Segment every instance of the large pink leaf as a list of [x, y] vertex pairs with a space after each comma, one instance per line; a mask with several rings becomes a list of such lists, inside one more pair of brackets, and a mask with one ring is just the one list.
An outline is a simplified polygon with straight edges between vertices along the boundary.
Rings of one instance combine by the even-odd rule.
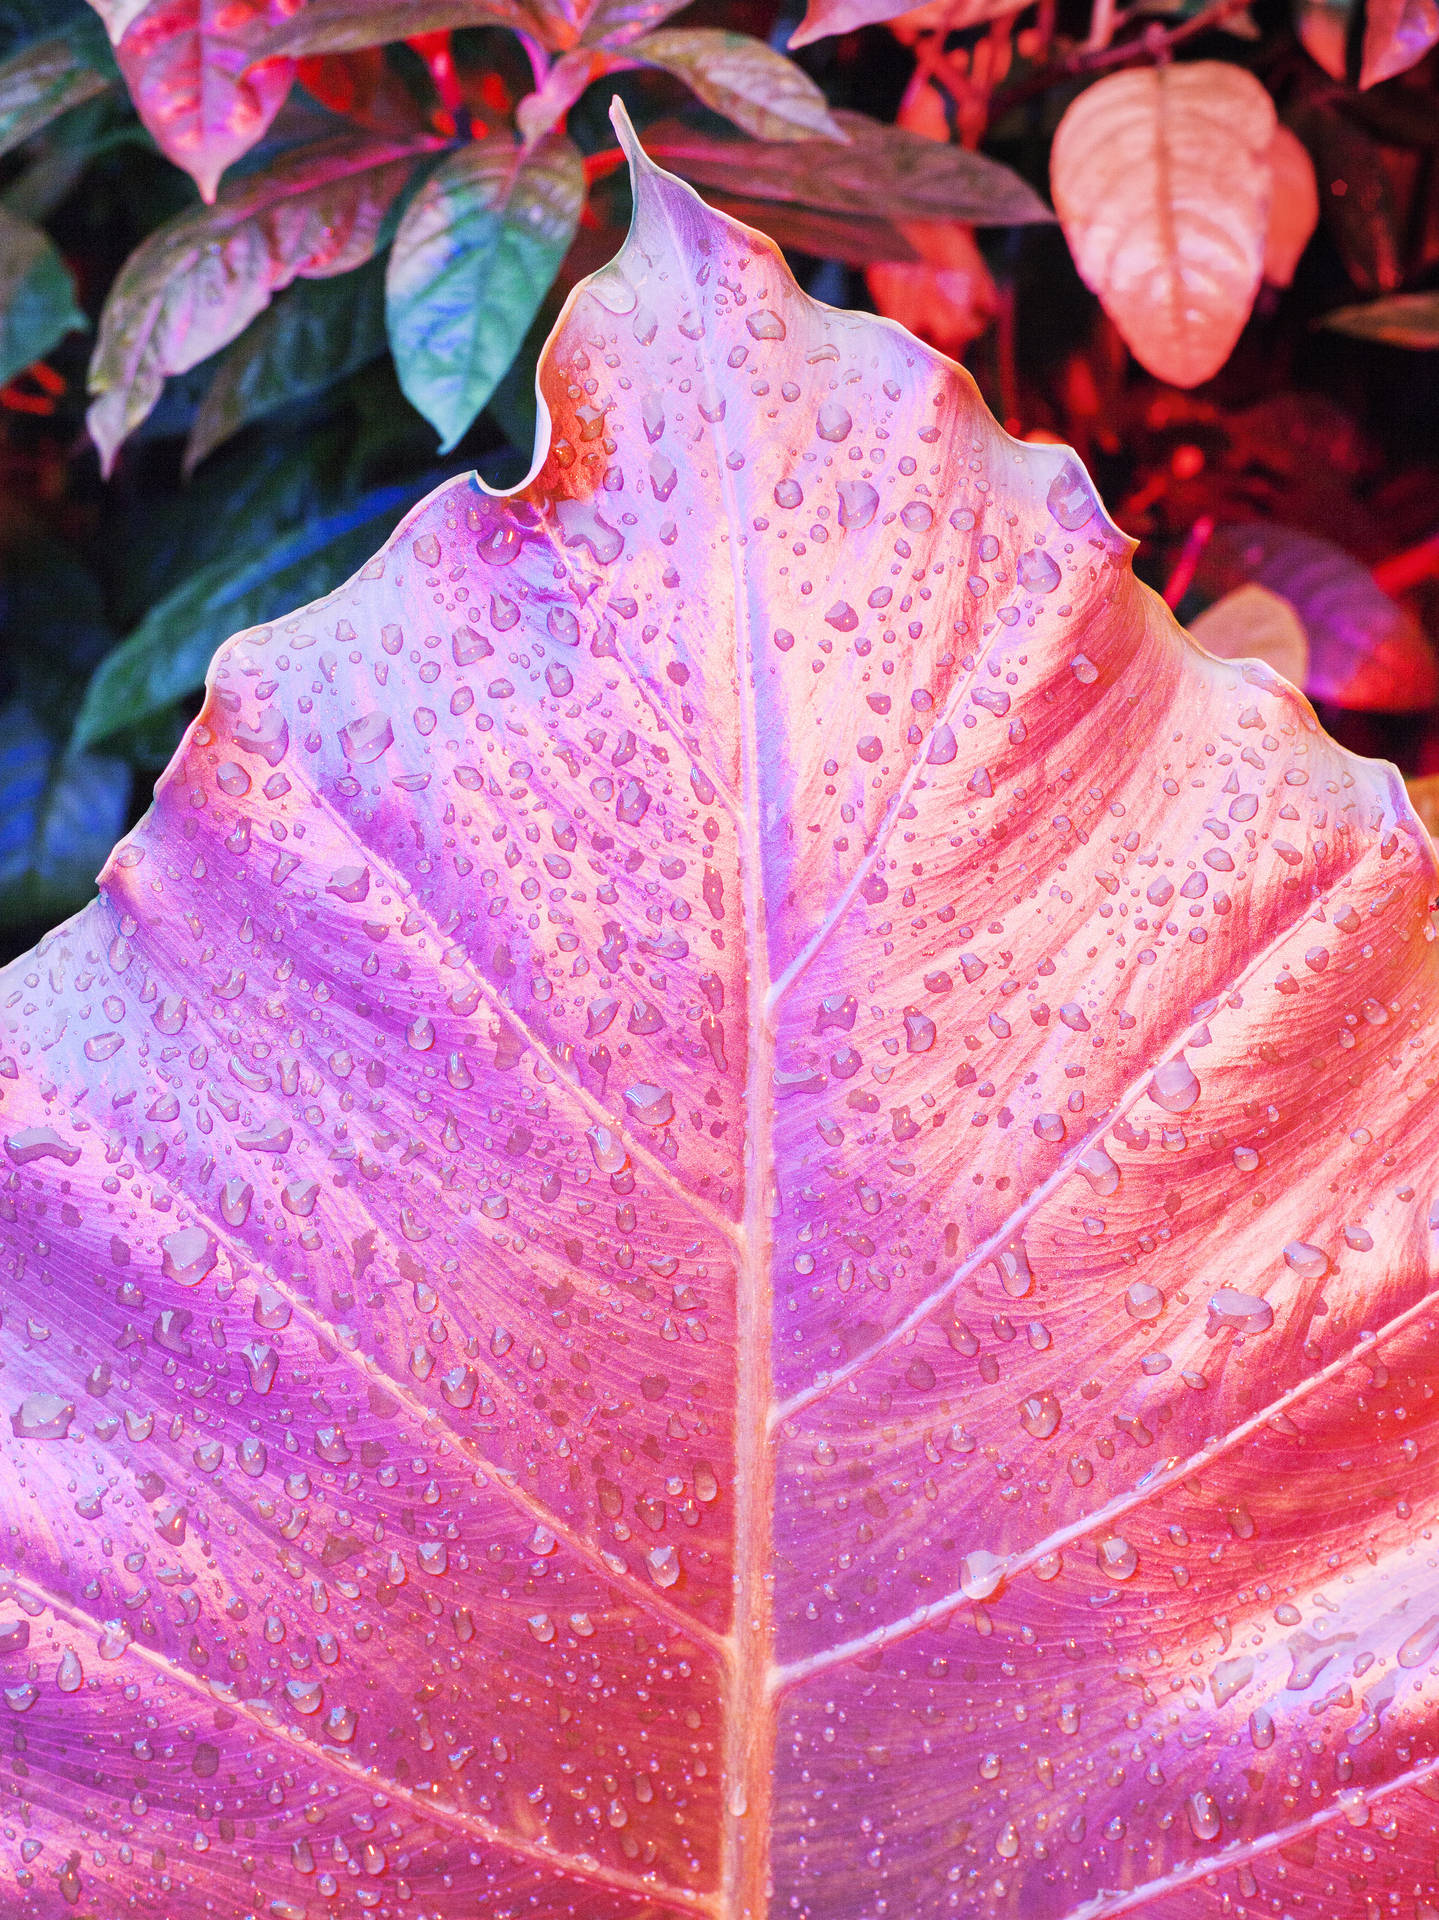
[[1432, 1837], [1435, 1481], [1433, 856], [1392, 771], [1344, 754], [1269, 670], [1201, 654], [1143, 587], [1072, 456], [999, 433], [965, 376], [892, 325], [809, 302], [770, 246], [638, 159], [636, 226], [620, 259], [573, 295], [541, 364], [550, 433], [533, 481], [509, 499], [450, 482], [346, 588], [222, 651], [203, 710], [94, 904], [2, 976], [4, 1209], [7, 1814], [19, 1877], [6, 1912], [607, 1920], [873, 1919], [1420, 1915], [1437, 1897]]
[[221, 173], [262, 137], [285, 99], [294, 71], [288, 58], [260, 58], [262, 42], [298, 8], [299, 0], [141, 0], [90, 0], [110, 29], [118, 60], [138, 112], [163, 152], [194, 177], [205, 201], [213, 201]]

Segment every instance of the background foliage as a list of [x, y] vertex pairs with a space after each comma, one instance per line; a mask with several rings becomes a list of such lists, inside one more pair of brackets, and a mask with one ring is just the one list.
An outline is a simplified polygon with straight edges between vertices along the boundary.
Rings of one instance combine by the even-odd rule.
[[888, 313], [967, 362], [1012, 433], [1075, 444], [1140, 547], [1138, 569], [1221, 651], [1263, 651], [1306, 686], [1333, 732], [1418, 776], [1439, 775], [1438, 677], [1430, 636], [1439, 617], [1439, 384], [1439, 159], [1434, 0], [1259, 1], [939, 0], [896, 18], [886, 0], [812, 0], [808, 15], [761, 0], [109, 0], [3, 0], [0, 40], [0, 944], [14, 952], [88, 896], [95, 871], [174, 748], [219, 640], [331, 589], [380, 544], [401, 512], [445, 475], [475, 466], [496, 485], [524, 475], [534, 439], [534, 356], [571, 286], [616, 250], [629, 210], [606, 104], [622, 93], [651, 152], [725, 209], [772, 233], [815, 295]]

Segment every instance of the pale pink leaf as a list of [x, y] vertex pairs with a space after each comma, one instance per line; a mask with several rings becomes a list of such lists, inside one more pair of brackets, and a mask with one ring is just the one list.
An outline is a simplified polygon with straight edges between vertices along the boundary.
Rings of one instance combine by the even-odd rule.
[[150, 814], [106, 866], [99, 900], [0, 976], [0, 1243], [6, 1263], [4, 1651], [11, 1787], [34, 1879], [15, 1912], [594, 1920], [1063, 1920], [1288, 1913], [1346, 1920], [1433, 1903], [1433, 1599], [1436, 968], [1428, 912], [1437, 866], [1396, 774], [1338, 750], [1282, 680], [1194, 648], [1145, 588], [1072, 454], [1008, 440], [963, 374], [892, 325], [809, 302], [762, 237], [726, 222], [636, 153], [636, 225], [619, 260], [573, 294], [540, 365], [546, 432], [532, 479], [511, 497], [450, 481], [336, 594], [229, 643]]
[[1290, 286], [1300, 259], [1317, 225], [1319, 213], [1318, 189], [1314, 165], [1305, 146], [1291, 129], [1281, 123], [1276, 126], [1269, 152], [1273, 181], [1264, 246], [1263, 279], [1274, 287]]
[[1260, 282], [1272, 180], [1270, 150], [1277, 122], [1270, 97], [1254, 76], [1228, 62], [1202, 61], [1126, 71], [1105, 76], [1078, 96], [1061, 119], [1051, 153], [1051, 184], [1057, 211], [1081, 275], [1099, 298], [1137, 359], [1157, 377], [1185, 388], [1209, 379], [1227, 359], [1248, 317]]

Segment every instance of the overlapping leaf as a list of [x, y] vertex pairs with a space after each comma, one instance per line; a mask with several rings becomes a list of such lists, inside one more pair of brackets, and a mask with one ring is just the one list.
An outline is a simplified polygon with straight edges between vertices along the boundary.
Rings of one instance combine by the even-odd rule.
[[865, 115], [841, 110], [832, 116], [847, 138], [843, 148], [824, 141], [743, 142], [705, 134], [674, 123], [660, 123], [644, 130], [646, 150], [696, 184], [760, 200], [798, 204], [819, 210], [894, 221], [962, 219], [977, 225], [1035, 224], [1054, 218], [1034, 190], [1011, 169], [983, 155], [876, 122]]
[[540, 370], [550, 434], [532, 483], [511, 499], [450, 482], [336, 595], [233, 640], [147, 822], [116, 851], [97, 903], [2, 976], [7, 1310], [4, 1647], [35, 1893], [19, 1903], [295, 1916], [431, 1913], [1011, 1920], [1286, 1912], [1360, 1920], [1375, 1890], [1433, 1904], [1433, 1569], [1439, 1415], [1432, 1392], [1436, 864], [1393, 772], [1343, 754], [1271, 672], [1202, 655], [1142, 587], [1073, 457], [1001, 435], [961, 373], [891, 325], [809, 303], [769, 245], [640, 164], [635, 227], [620, 260], [572, 297]]
[[954, 32], [1021, 11], [1029, 0], [951, 0], [950, 4], [930, 5], [918, 8], [907, 7], [894, 0], [809, 0], [803, 20], [791, 37], [788, 45], [797, 48], [824, 37], [851, 32], [864, 26], [906, 18], [923, 21], [928, 30], [941, 29]]
[[1082, 93], [1066, 112], [1052, 143], [1051, 182], [1057, 211], [1081, 275], [1099, 297], [1136, 357], [1159, 378], [1187, 388], [1212, 376], [1226, 360], [1248, 316], [1261, 279], [1273, 175], [1270, 153], [1276, 125], [1272, 100], [1254, 76], [1227, 62], [1205, 61], [1132, 70], [1107, 76]]
[[1292, 528], [1266, 523], [1247, 523], [1219, 528], [1205, 547], [1195, 578], [1200, 591], [1216, 596], [1253, 582], [1280, 596], [1297, 612], [1306, 633], [1308, 652], [1305, 689], [1312, 697], [1348, 708], [1397, 712], [1423, 710], [1439, 698], [1439, 665], [1431, 642], [1412, 614], [1379, 588], [1367, 569], [1337, 544]]
[[98, 46], [83, 29], [39, 39], [25, 44], [0, 63], [0, 155], [31, 137], [59, 114], [106, 91], [114, 77], [98, 26], [90, 19], [89, 24]]
[[168, 376], [196, 366], [238, 336], [278, 291], [297, 277], [343, 275], [372, 255], [387, 211], [412, 173], [415, 145], [342, 137], [288, 154], [271, 167], [226, 189], [215, 206], [185, 213], [154, 232], [130, 257], [109, 293], [90, 370], [90, 428], [108, 470], [123, 439], [150, 412]]
[[696, 28], [658, 30], [632, 42], [629, 55], [673, 74], [684, 81], [704, 103], [762, 141], [788, 141], [818, 138], [841, 140], [845, 137], [829, 110], [823, 92], [797, 65], [750, 35]]

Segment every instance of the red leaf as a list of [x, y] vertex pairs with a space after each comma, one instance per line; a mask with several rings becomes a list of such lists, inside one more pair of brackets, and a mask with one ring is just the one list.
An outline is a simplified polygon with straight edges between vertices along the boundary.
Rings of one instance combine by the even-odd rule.
[[548, 439], [531, 483], [507, 499], [452, 481], [339, 593], [229, 644], [151, 813], [106, 866], [100, 900], [6, 972], [0, 989], [8, 1598], [0, 1623], [26, 1828], [68, 1906], [194, 1920], [216, 1914], [872, 1920], [1285, 1912], [1361, 1920], [1374, 1887], [1431, 1895], [1427, 1665], [1434, 1653], [1432, 1352], [1435, 971], [1427, 911], [1437, 867], [1394, 773], [1335, 749], [1291, 688], [1191, 647], [1145, 589], [1072, 456], [1000, 434], [965, 376], [890, 325], [807, 301], [769, 246], [638, 160], [636, 227], [619, 261], [573, 294], [541, 364]]
[[255, 60], [262, 40], [295, 10], [287, 0], [151, 0], [140, 7], [98, 7], [115, 37], [117, 58], [140, 116], [162, 150], [195, 178], [205, 201], [213, 201], [221, 173], [262, 137], [285, 99], [293, 73], [293, 62], [283, 58]]
[[1411, 69], [1439, 40], [1439, 4], [1434, 0], [1367, 0], [1360, 82], [1363, 89]]

